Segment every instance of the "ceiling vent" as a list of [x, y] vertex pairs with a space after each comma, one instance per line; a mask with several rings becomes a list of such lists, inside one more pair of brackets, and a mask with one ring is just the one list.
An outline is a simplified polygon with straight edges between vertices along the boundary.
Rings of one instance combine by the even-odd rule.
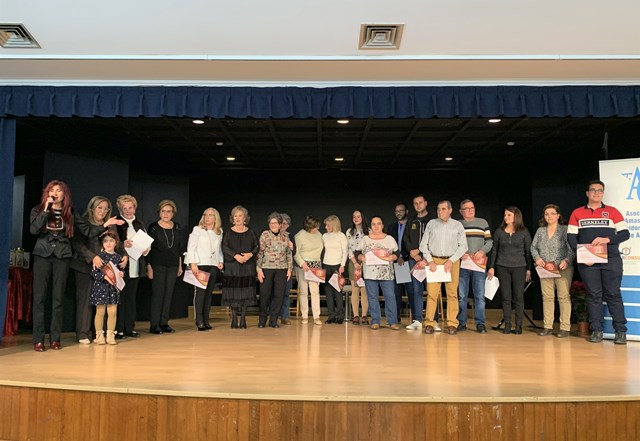
[[34, 48], [40, 48], [40, 46], [27, 30], [23, 24], [11, 23], [0, 23], [0, 45], [4, 48], [11, 49]]
[[360, 34], [359, 49], [399, 49], [404, 26], [404, 24], [361, 24]]

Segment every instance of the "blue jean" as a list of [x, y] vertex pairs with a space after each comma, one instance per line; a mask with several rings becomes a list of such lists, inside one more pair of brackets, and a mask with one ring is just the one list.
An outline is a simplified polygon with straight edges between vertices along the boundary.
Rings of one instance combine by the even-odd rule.
[[369, 311], [371, 318], [371, 324], [381, 324], [381, 310], [378, 296], [379, 288], [382, 290], [385, 304], [385, 316], [389, 325], [395, 324], [397, 321], [397, 313], [394, 288], [395, 284], [395, 280], [380, 280], [364, 279], [369, 303]]
[[467, 309], [469, 290], [470, 286], [473, 292], [475, 312], [475, 325], [485, 324], [485, 272], [473, 271], [461, 268], [459, 275], [458, 300], [459, 304], [458, 321], [461, 326], [466, 326], [467, 318]]
[[[423, 295], [425, 288], [424, 280], [423, 283], [419, 281], [412, 276], [412, 282], [413, 286], [411, 291], [408, 290], [409, 304], [412, 316], [412, 320], [423, 321], [423, 310], [424, 306]], [[413, 259], [410, 259], [409, 262], [410, 269], [414, 269], [413, 268], [417, 262]], [[438, 317], [437, 310], [436, 315], [433, 319], [437, 321]]]

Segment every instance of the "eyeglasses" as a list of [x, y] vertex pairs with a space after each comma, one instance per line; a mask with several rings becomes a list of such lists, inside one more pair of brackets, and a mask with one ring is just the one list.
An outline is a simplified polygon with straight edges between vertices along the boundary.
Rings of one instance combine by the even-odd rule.
[[596, 193], [599, 194], [604, 193], [604, 189], [598, 189], [590, 188], [588, 191], [592, 193]]
[[466, 211], [475, 210], [475, 207], [468, 207], [464, 208], [461, 208], [461, 211]]
[[399, 213], [403, 213], [407, 211], [403, 209], [400, 210], [396, 210], [393, 212], [397, 214]]

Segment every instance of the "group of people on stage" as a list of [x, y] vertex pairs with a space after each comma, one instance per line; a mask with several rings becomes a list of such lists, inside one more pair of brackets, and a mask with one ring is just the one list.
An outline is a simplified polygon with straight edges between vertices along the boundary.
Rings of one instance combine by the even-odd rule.
[[[324, 286], [328, 313], [327, 324], [343, 324], [345, 317], [342, 288], [346, 274], [351, 284], [352, 324], [399, 330], [401, 298], [406, 290], [412, 321], [405, 329], [454, 334], [467, 329], [467, 306], [470, 289], [474, 299], [476, 332], [487, 333], [485, 318], [485, 279], [499, 278], [502, 297], [504, 334], [522, 334], [525, 283], [531, 280], [532, 265], [557, 272], [556, 278], [540, 278], [543, 299], [544, 327], [539, 336], [553, 335], [555, 293], [560, 304], [560, 327], [555, 335], [560, 338], [569, 336], [571, 309], [569, 291], [578, 244], [607, 245], [608, 259], [605, 263], [577, 264], [588, 293], [591, 342], [602, 342], [603, 299], [612, 315], [616, 344], [626, 344], [626, 322], [620, 288], [623, 267], [618, 245], [630, 237], [623, 217], [617, 209], [602, 203], [605, 184], [597, 180], [589, 182], [586, 205], [575, 210], [565, 226], [558, 205], [546, 205], [533, 241], [518, 207], [506, 207], [502, 223], [493, 234], [486, 220], [476, 217], [474, 202], [466, 198], [459, 205], [461, 220], [452, 219], [452, 202], [444, 200], [437, 203], [437, 217], [429, 220], [425, 196], [417, 194], [412, 201], [416, 215], [409, 220], [407, 204], [399, 203], [395, 206], [396, 221], [386, 228], [382, 217], [377, 215], [367, 220], [360, 209], [353, 212], [351, 226], [343, 234], [340, 219], [333, 214], [324, 219], [325, 234], [320, 233], [321, 219], [307, 215], [299, 232], [292, 237], [287, 233], [292, 221], [287, 214], [274, 212], [267, 217], [267, 228], [258, 236], [249, 226], [249, 210], [239, 205], [231, 209], [230, 227], [223, 231], [221, 215], [214, 207], [206, 208], [184, 247], [179, 224], [173, 220], [178, 208], [172, 200], [162, 200], [157, 207], [159, 219], [147, 227], [136, 217], [137, 201], [131, 194], [117, 197], [118, 214], [113, 216], [111, 202], [103, 196], [92, 197], [83, 216], [74, 211], [70, 190], [64, 181], [54, 180], [45, 185], [40, 204], [32, 209], [30, 232], [38, 237], [34, 250], [33, 342], [35, 351], [45, 351], [45, 302], [50, 291], [52, 302], [49, 348], [61, 350], [62, 304], [69, 269], [74, 269], [76, 284], [76, 335], [80, 344], [91, 344], [93, 319], [96, 344], [116, 344], [119, 338], [140, 336], [135, 328], [137, 283], [145, 274], [151, 281], [150, 333], [159, 334], [175, 332], [168, 322], [173, 289], [185, 266], [197, 277], [208, 273], [206, 288], [194, 287], [195, 325], [200, 332], [210, 329], [209, 316], [213, 287], [222, 277], [222, 304], [231, 307], [231, 328], [246, 328], [247, 308], [256, 304], [257, 283], [260, 295], [258, 328], [289, 323], [289, 297], [295, 272], [302, 324], [309, 322], [309, 296], [313, 323], [320, 326], [320, 285]], [[137, 231], [144, 230], [154, 241], [136, 258], [129, 255]], [[436, 313], [443, 283], [447, 297], [446, 326], [440, 330]], [[113, 272], [118, 272], [126, 283], [122, 290], [117, 289]], [[386, 324], [382, 322], [379, 292], [383, 294]], [[423, 318], [423, 294], [426, 282], [426, 313]], [[406, 268], [412, 271], [401, 281], [397, 280]], [[426, 280], [417, 275], [424, 269]]]

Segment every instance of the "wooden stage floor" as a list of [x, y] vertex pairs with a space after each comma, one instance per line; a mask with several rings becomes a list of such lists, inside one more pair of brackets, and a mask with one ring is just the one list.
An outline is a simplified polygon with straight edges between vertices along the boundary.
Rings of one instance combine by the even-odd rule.
[[138, 323], [141, 338], [121, 340], [117, 346], [79, 345], [72, 334], [64, 334], [62, 351], [33, 352], [30, 335], [6, 337], [0, 348], [0, 385], [84, 391], [187, 397], [264, 400], [424, 403], [638, 401], [640, 396], [640, 343], [630, 341], [627, 346], [616, 346], [610, 340], [596, 345], [574, 335], [568, 338], [541, 337], [527, 328], [522, 336], [504, 335], [496, 331], [481, 335], [471, 330], [452, 336], [439, 333], [429, 336], [416, 331], [382, 329], [375, 331], [363, 326], [302, 324], [294, 319], [291, 324], [277, 329], [258, 329], [256, 317], [251, 317], [247, 330], [232, 330], [226, 318], [217, 317], [212, 322], [214, 330], [199, 333], [190, 319], [171, 320], [175, 335], [149, 335], [146, 321]]

